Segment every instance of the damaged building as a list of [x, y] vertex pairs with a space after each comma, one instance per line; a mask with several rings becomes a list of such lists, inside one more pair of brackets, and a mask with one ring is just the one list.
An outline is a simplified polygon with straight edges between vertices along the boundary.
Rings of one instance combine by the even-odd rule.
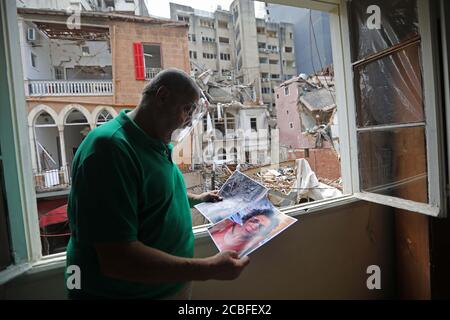
[[279, 136], [281, 160], [293, 160], [301, 158], [305, 158], [319, 177], [327, 181], [336, 181], [341, 177], [340, 169], [339, 141], [337, 111], [333, 77], [329, 71], [324, 74], [309, 77], [303, 74], [282, 83], [275, 91], [277, 118], [277, 127], [279, 131]]
[[194, 134], [192, 163], [196, 165], [207, 164], [237, 164], [241, 163], [264, 164], [270, 163], [270, 129], [271, 119], [266, 105], [257, 103], [256, 98], [255, 87], [248, 85], [236, 85], [229, 81], [215, 81], [211, 71], [207, 71], [197, 77], [197, 81], [208, 101], [208, 107], [202, 122], [196, 128]]

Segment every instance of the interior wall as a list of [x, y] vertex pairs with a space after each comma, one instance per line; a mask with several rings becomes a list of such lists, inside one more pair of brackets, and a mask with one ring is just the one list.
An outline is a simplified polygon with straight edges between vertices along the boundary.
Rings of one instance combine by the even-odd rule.
[[[193, 292], [193, 299], [380, 299], [393, 298], [395, 294], [395, 271], [393, 237], [393, 216], [390, 208], [363, 202], [358, 202], [335, 209], [330, 209], [317, 213], [312, 213], [301, 216], [296, 224], [251, 255], [251, 263], [238, 280], [228, 282], [218, 281], [195, 282]], [[59, 268], [48, 272], [22, 276], [0, 288], [0, 296], [9, 299], [65, 299], [63, 269]], [[368, 290], [366, 284], [368, 276], [367, 267], [375, 264], [381, 268], [381, 290]], [[203, 257], [214, 254], [218, 251], [208, 236], [196, 241], [196, 256]]]

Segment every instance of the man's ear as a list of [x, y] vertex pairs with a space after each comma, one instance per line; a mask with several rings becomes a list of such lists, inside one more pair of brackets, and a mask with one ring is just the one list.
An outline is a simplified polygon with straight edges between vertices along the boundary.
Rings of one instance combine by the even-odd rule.
[[160, 101], [163, 103], [167, 101], [168, 98], [170, 93], [167, 87], [163, 86], [161, 86], [157, 91], [155, 97]]

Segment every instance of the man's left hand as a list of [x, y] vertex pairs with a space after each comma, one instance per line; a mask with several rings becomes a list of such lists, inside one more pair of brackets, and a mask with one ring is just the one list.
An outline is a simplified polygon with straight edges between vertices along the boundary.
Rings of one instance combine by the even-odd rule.
[[199, 202], [218, 202], [223, 200], [223, 198], [219, 196], [218, 191], [209, 191], [211, 192], [207, 192], [197, 195], [197, 199], [195, 199]]

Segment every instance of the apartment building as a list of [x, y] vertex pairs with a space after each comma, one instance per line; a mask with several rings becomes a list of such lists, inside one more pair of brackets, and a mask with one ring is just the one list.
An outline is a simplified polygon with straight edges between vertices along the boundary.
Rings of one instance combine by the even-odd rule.
[[286, 80], [297, 74], [294, 52], [294, 32], [293, 25], [288, 23], [269, 23], [264, 20], [255, 17], [254, 2], [249, 0], [235, 0], [230, 6], [228, 11], [219, 7], [213, 12], [208, 12], [197, 10], [191, 7], [170, 3], [171, 19], [189, 23], [189, 54], [191, 65], [191, 71], [195, 73], [210, 69], [216, 74], [237, 84], [247, 84], [255, 86], [257, 95], [255, 99], [269, 106], [271, 112], [275, 106], [273, 96], [274, 88]]

